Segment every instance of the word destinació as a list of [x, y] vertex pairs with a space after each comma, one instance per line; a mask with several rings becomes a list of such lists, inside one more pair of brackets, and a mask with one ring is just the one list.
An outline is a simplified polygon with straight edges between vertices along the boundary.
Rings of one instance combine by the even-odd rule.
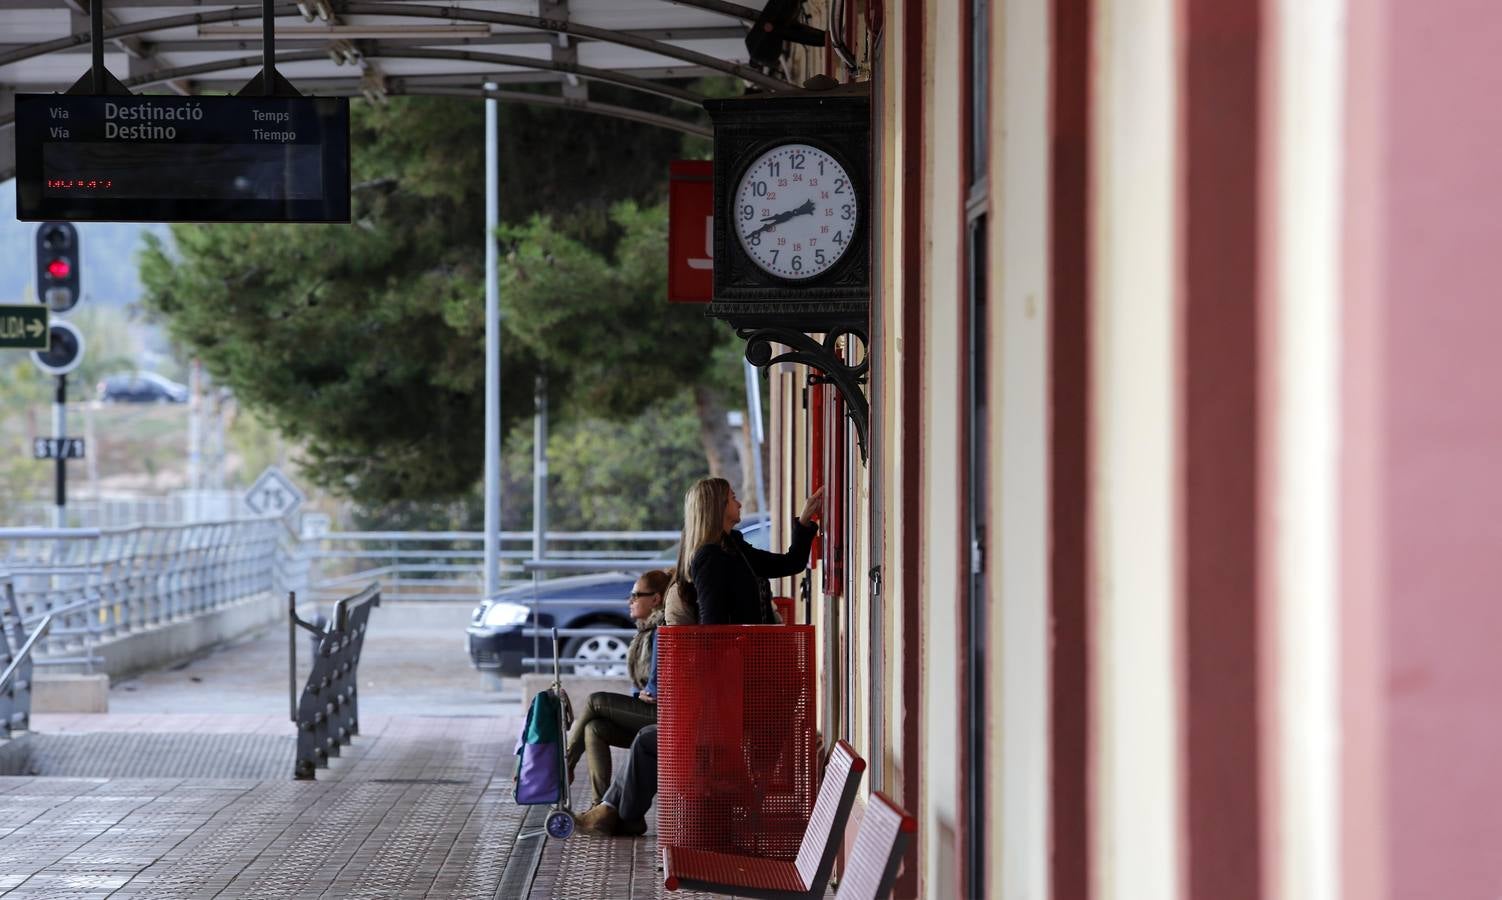
[[[202, 106], [196, 102], [182, 105], [162, 105], [147, 101], [128, 104], [109, 102], [104, 103], [105, 138], [115, 140], [170, 141], [178, 139], [178, 131], [174, 123], [203, 121], [205, 115]], [[256, 128], [251, 130], [253, 140], [271, 142], [293, 142], [297, 139], [296, 131], [267, 131]], [[284, 123], [290, 122], [292, 116], [286, 111], [267, 111], [251, 109], [254, 121]], [[71, 118], [66, 108], [54, 107], [49, 110], [54, 120]], [[52, 127], [51, 135], [54, 139], [71, 137], [65, 128]], [[138, 124], [120, 124], [124, 121]]]

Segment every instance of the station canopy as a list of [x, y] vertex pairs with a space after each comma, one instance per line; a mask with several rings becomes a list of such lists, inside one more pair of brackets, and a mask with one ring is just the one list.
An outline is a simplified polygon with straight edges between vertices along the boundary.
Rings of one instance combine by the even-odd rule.
[[[691, 79], [720, 73], [772, 90], [788, 85], [750, 63], [745, 38], [762, 8], [713, 0], [278, 0], [274, 4], [276, 70], [306, 96], [363, 96], [377, 103], [391, 95], [487, 95], [487, 83], [502, 101], [573, 107], [583, 112], [627, 118], [691, 133], [709, 133], [693, 119], [701, 98], [690, 89]], [[105, 66], [133, 94], [233, 94], [256, 75], [262, 64], [262, 3], [228, 4], [211, 0], [104, 0]], [[64, 92], [91, 68], [90, 0], [0, 0], [0, 182], [14, 176], [14, 93]], [[610, 104], [590, 99], [590, 83], [608, 82], [639, 94], [673, 99], [674, 112], [646, 111], [616, 99]]]

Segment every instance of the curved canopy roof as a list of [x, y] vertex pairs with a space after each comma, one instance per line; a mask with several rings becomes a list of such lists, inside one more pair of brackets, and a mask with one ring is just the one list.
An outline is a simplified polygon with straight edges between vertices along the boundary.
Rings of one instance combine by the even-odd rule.
[[[589, 83], [599, 81], [679, 101], [687, 112], [702, 99], [682, 86], [682, 79], [711, 74], [726, 74], [769, 89], [787, 86], [749, 63], [745, 37], [760, 9], [720, 0], [274, 0], [276, 70], [303, 94], [380, 97], [389, 94], [482, 95], [488, 82], [502, 100], [572, 107], [696, 133], [707, 133], [689, 120], [589, 100]], [[104, 0], [105, 67], [134, 93], [220, 93], [236, 91], [260, 70], [262, 59], [262, 2], [233, 4], [212, 0]], [[64, 92], [91, 68], [89, 0], [0, 0], [0, 181], [14, 174], [13, 93]], [[556, 84], [544, 94], [517, 92], [516, 84]]]

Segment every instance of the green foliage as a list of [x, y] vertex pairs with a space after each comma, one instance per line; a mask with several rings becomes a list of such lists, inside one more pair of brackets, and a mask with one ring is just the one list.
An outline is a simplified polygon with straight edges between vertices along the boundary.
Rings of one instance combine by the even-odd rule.
[[503, 228], [503, 240], [511, 246], [501, 277], [510, 330], [551, 374], [566, 373], [568, 382], [550, 386], [571, 414], [618, 419], [636, 416], [659, 398], [676, 395], [683, 385], [703, 379], [713, 360], [716, 348], [726, 343], [731, 332], [703, 316], [702, 308], [666, 304], [666, 207], [661, 205], [644, 209], [629, 201], [616, 205], [609, 218], [620, 235], [611, 254], [596, 252], [543, 217], [534, 217], [527, 225]]
[[[483, 421], [483, 359], [472, 339], [449, 324], [444, 311], [460, 303], [482, 304], [475, 262], [446, 242], [462, 215], [451, 203], [386, 187], [355, 196], [361, 227], [249, 225], [180, 226], [173, 229], [181, 261], [174, 266], [159, 241], [149, 236], [141, 267], [149, 305], [165, 317], [174, 338], [193, 349], [216, 380], [233, 388], [241, 403], [264, 416], [288, 438], [305, 446], [304, 469], [316, 483], [359, 497], [392, 498], [452, 495], [467, 489], [479, 467]], [[510, 353], [502, 377], [511, 396], [529, 396], [532, 362], [519, 353]], [[513, 402], [508, 411], [514, 418], [530, 411]]]
[[[565, 423], [549, 435], [549, 528], [559, 530], [672, 530], [682, 526], [682, 494], [692, 482], [708, 473], [704, 455], [698, 441], [698, 423], [691, 398], [682, 391], [648, 406], [641, 415], [628, 420], [576, 420]], [[532, 434], [519, 432], [508, 443], [503, 468], [525, 489], [515, 491], [502, 515], [506, 528], [527, 528], [531, 520]]]
[[[353, 226], [222, 225], [174, 227], [175, 250], [149, 237], [140, 268], [148, 308], [166, 320], [172, 337], [250, 410], [302, 449], [302, 470], [316, 484], [377, 510], [469, 498], [482, 469], [484, 327], [483, 264], [484, 106], [465, 99], [395, 98], [387, 107], [356, 104], [352, 124]], [[500, 174], [503, 235], [512, 248], [503, 263], [502, 411], [507, 432], [531, 414], [534, 376], [546, 371], [557, 416], [629, 418], [702, 375], [730, 332], [705, 320], [700, 309], [674, 309], [665, 302], [666, 214], [661, 204], [668, 162], [682, 145], [675, 133], [568, 111], [502, 105]]]
[[[558, 424], [549, 433], [548, 529], [553, 530], [673, 530], [681, 527], [682, 497], [687, 486], [707, 473], [691, 397], [685, 391], [652, 404], [641, 415], [624, 421], [574, 418]], [[483, 526], [483, 494], [478, 484], [462, 499], [449, 502], [402, 501], [367, 505], [356, 509], [352, 525], [363, 530], [481, 530]], [[518, 423], [506, 437], [502, 466], [502, 529], [526, 531], [532, 527], [533, 491], [533, 431], [530, 423]]]

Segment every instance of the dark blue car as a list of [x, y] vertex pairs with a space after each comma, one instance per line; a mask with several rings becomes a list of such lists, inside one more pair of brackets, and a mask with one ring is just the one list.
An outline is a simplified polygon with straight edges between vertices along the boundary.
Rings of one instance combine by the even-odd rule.
[[[467, 629], [469, 655], [475, 668], [511, 677], [529, 670], [521, 661], [534, 655], [551, 660], [551, 640], [524, 634], [530, 625], [535, 592], [539, 624], [544, 628], [634, 628], [627, 612], [628, 596], [637, 577], [652, 568], [670, 568], [676, 561], [676, 543], [655, 559], [642, 561], [641, 569], [556, 578], [542, 582], [536, 589], [530, 583], [501, 590], [494, 599], [477, 606]], [[578, 657], [592, 661], [574, 666], [576, 675], [624, 676], [629, 637], [607, 634], [574, 636], [563, 641], [563, 658]], [[753, 546], [767, 550], [770, 540], [770, 525], [765, 515], [755, 515], [742, 522], [739, 529]]]

